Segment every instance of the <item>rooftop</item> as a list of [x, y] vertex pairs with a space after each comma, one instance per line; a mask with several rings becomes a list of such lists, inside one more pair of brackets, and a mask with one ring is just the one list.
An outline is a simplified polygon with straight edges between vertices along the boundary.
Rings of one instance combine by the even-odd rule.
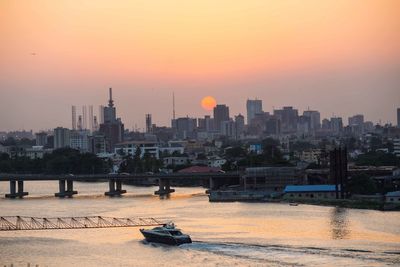
[[[335, 185], [289, 185], [284, 189], [284, 193], [297, 192], [334, 192], [335, 190]], [[339, 190], [340, 192], [340, 188], [339, 186]]]

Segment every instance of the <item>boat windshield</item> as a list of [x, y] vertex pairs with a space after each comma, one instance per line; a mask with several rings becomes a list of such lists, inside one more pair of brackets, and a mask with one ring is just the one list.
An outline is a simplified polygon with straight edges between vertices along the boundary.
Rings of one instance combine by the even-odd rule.
[[175, 236], [179, 236], [183, 234], [179, 231], [173, 230], [175, 231], [169, 231], [171, 235]]

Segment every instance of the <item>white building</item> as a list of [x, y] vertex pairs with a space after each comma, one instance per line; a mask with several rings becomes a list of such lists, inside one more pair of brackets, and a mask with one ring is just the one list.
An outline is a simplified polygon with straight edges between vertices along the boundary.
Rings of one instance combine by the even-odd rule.
[[70, 146], [71, 148], [79, 150], [81, 152], [88, 152], [89, 150], [89, 144], [88, 139], [89, 131], [87, 130], [82, 130], [80, 131], [71, 131], [70, 134]]
[[158, 159], [160, 154], [159, 146], [158, 142], [154, 141], [127, 141], [120, 143], [116, 144], [115, 151], [116, 154], [122, 153], [126, 155], [135, 155], [137, 147], [141, 150], [140, 157], [142, 157], [147, 153], [154, 157]]

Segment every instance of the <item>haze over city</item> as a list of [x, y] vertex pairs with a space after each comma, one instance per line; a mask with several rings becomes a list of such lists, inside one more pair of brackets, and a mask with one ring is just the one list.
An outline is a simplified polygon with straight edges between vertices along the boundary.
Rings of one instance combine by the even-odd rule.
[[178, 1], [119, 1], [115, 3], [107, 1], [86, 2], [62, 1], [1, 1], [0, 6], [0, 33], [2, 40], [0, 55], [0, 88], [1, 94], [0, 117], [0, 130], [30, 129], [37, 130], [71, 125], [70, 105], [104, 105], [108, 87], [113, 87], [119, 117], [123, 118], [127, 129], [136, 124], [140, 129], [145, 126], [144, 114], [152, 113], [155, 124], [169, 126], [172, 115], [172, 92], [175, 92], [177, 116], [200, 117], [208, 113], [199, 105], [202, 98], [209, 95], [215, 97], [218, 104], [228, 104], [233, 114], [244, 113], [246, 98], [262, 98], [265, 111], [272, 111], [273, 107], [292, 106], [302, 111], [308, 108], [319, 110], [322, 118], [334, 115], [345, 117], [362, 113], [366, 119], [378, 123], [395, 122], [396, 109], [400, 101], [400, 51], [400, 20], [398, 15], [399, 1], [311, 1], [252, 1], [248, 2], [217, 1], [186, 2]]

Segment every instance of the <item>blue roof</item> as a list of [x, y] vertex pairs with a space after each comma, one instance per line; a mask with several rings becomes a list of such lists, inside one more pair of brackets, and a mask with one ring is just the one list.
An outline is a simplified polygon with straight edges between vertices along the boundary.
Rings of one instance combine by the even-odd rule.
[[[284, 192], [284, 193], [297, 192], [335, 192], [335, 185], [289, 185], [285, 187]], [[340, 190], [340, 185], [339, 187], [339, 192]]]

